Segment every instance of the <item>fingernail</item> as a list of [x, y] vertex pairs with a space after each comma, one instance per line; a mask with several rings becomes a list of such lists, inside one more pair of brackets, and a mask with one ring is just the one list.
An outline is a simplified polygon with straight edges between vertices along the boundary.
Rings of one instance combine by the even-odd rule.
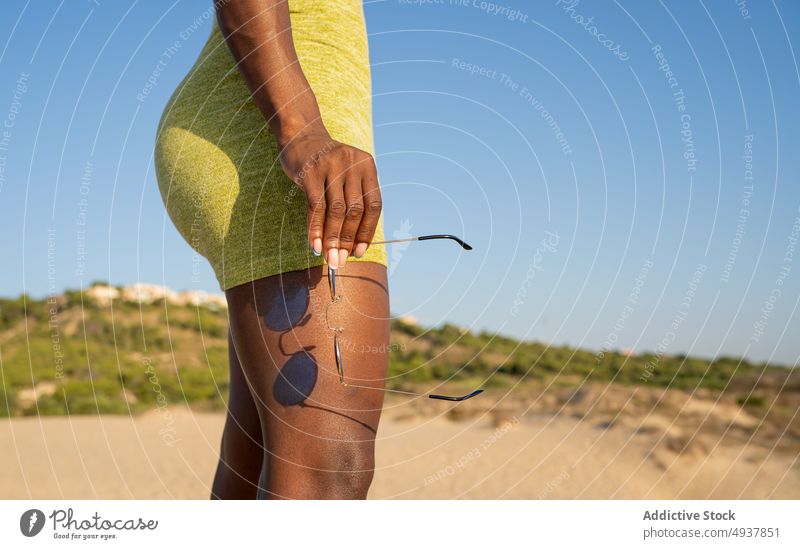
[[367, 244], [365, 243], [360, 243], [356, 245], [354, 252], [355, 257], [360, 258], [365, 254], [367, 248]]
[[331, 248], [328, 252], [327, 257], [328, 267], [334, 270], [338, 268], [339, 264], [339, 254], [337, 248]]
[[346, 263], [349, 253], [348, 251], [344, 249], [340, 249], [339, 252], [339, 266], [343, 267]]
[[320, 238], [316, 238], [313, 242], [313, 246], [312, 250], [315, 256], [320, 256], [322, 252], [322, 243]]

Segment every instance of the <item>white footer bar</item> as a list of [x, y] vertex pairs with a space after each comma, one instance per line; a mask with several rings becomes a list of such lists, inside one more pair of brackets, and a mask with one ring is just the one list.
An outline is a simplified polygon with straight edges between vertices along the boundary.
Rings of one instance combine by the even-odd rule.
[[0, 502], [0, 539], [5, 547], [35, 547], [59, 545], [63, 547], [178, 547], [189, 549], [190, 544], [224, 549], [253, 546], [292, 549], [312, 546], [327, 549], [434, 547], [496, 547], [513, 542], [514, 547], [800, 547], [800, 501], [393, 501], [347, 502], [254, 501], [241, 502], [189, 501], [17, 500]]

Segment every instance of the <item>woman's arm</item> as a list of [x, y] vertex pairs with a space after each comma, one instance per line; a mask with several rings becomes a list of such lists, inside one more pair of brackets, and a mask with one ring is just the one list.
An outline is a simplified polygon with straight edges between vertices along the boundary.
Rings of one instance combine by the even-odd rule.
[[308, 230], [309, 244], [317, 254], [324, 252], [330, 268], [337, 268], [351, 254], [362, 257], [373, 237], [381, 210], [381, 198], [374, 161], [371, 155], [354, 147], [333, 140], [324, 127], [316, 99], [298, 61], [292, 38], [288, 4], [286, 0], [214, 0], [219, 26], [257, 105], [268, 122], [281, 149], [281, 163], [286, 174], [305, 191], [308, 204]]

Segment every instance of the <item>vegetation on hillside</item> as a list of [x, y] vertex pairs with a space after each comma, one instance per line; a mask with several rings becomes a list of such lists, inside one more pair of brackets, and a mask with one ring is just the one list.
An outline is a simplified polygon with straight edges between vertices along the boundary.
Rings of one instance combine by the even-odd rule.
[[[182, 402], [206, 409], [223, 409], [228, 396], [227, 313], [202, 307], [174, 306], [161, 301], [147, 305], [115, 301], [113, 307], [98, 307], [78, 292], [70, 291], [49, 301], [28, 298], [0, 299], [0, 415], [111, 413], [131, 413]], [[562, 388], [595, 382], [666, 387], [688, 390], [736, 391], [738, 404], [744, 407], [764, 406], [766, 394], [784, 389], [799, 390], [797, 372], [788, 368], [752, 364], [732, 357], [709, 361], [685, 356], [627, 355], [615, 352], [595, 353], [584, 350], [526, 342], [487, 333], [473, 333], [452, 325], [430, 328], [393, 321], [389, 387], [401, 389], [424, 386], [444, 379], [466, 387], [480, 386], [501, 391], [531, 383]]]

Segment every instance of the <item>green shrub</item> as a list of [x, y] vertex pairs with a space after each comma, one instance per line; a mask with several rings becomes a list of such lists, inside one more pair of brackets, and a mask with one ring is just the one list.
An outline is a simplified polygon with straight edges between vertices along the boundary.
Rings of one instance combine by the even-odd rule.
[[746, 395], [738, 398], [737, 402], [740, 406], [755, 407], [760, 407], [764, 406], [765, 402], [763, 397], [751, 394], [750, 396]]

